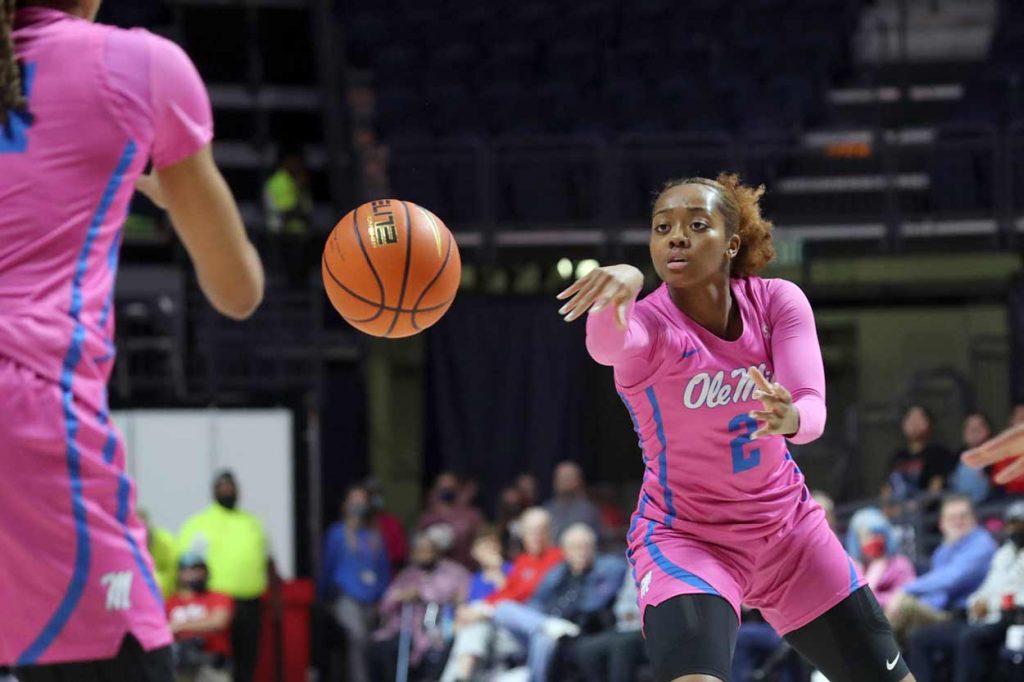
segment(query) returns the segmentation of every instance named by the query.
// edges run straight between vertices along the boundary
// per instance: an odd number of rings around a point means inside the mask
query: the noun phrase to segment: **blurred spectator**
[[[266,223],[269,231],[291,235],[306,236],[310,230],[313,207],[308,170],[301,149],[291,146],[282,146],[278,153],[276,169],[264,184],[263,197]]]
[[[511,486],[504,489],[500,495],[497,511],[497,529],[505,555],[510,558],[517,556],[521,550],[521,544],[519,536],[519,519],[523,512],[527,508],[523,501],[522,491],[517,487]]]
[[[505,586],[512,564],[504,558],[499,537],[496,531],[486,528],[477,535],[472,548],[472,557],[479,567],[477,573],[473,575],[467,597],[469,603],[484,599]]]
[[[483,520],[482,514],[474,507],[463,506],[460,502],[461,487],[459,478],[452,472],[444,472],[438,476],[428,498],[428,507],[417,523],[417,529],[421,530],[436,525],[446,525],[452,530],[453,540],[449,556],[465,566],[473,567],[473,562],[470,552],[473,541]]]
[[[165,606],[171,631],[175,640],[175,653],[176,677],[178,682],[228,682],[231,678],[231,627],[233,601],[229,595],[208,590],[209,574],[205,561],[197,554],[187,553],[182,556],[177,575],[177,590],[166,602]]]
[[[560,542],[564,560],[547,574],[530,600],[525,605],[514,601],[499,601],[494,612],[494,624],[512,633],[527,650],[527,662],[530,682],[545,682],[549,679],[559,639],[563,637],[575,637],[582,633],[593,633],[605,629],[614,621],[612,606],[626,572],[626,563],[621,557],[597,555],[597,534],[585,523],[574,523],[565,529]]]
[[[239,490],[233,473],[225,469],[214,480],[214,503],[185,522],[180,532],[179,547],[183,553],[193,552],[205,557],[210,573],[210,590],[230,595],[234,600],[231,634],[235,682],[252,682],[261,631],[261,599],[269,584],[274,602],[279,603],[279,581],[269,551],[265,529],[257,517],[237,508]]]
[[[515,561],[504,586],[481,601],[477,601],[460,610],[458,616],[458,622],[461,627],[456,637],[448,662],[441,679],[445,682],[471,679],[477,666],[491,648],[496,632],[492,622],[495,604],[505,601],[526,602],[532,598],[540,583],[552,569],[562,561],[562,551],[553,545],[550,514],[542,508],[534,507],[523,513],[520,523],[523,552]],[[506,638],[495,643],[495,649],[502,653],[507,653]]]
[[[968,496],[975,505],[980,504],[988,497],[990,490],[990,483],[988,471],[972,468],[959,460],[950,480],[950,490]],[[976,447],[990,438],[992,434],[990,420],[982,413],[970,413],[964,420],[962,432],[963,445],[960,453]]]
[[[824,511],[828,525],[834,533],[838,533],[835,515],[835,504],[832,498],[826,492],[819,490],[812,491],[812,497]]]
[[[954,671],[952,682],[981,682],[995,678],[994,664],[1006,635],[1008,621],[1003,615],[1004,599],[1009,598],[1010,605],[1024,604],[1024,501],[1011,504],[1005,514],[1005,532],[1006,540],[993,557],[990,569],[983,583],[967,600],[967,622],[957,620],[921,628],[911,635],[908,653],[908,661],[918,682],[930,682],[938,677],[935,664],[936,658],[942,658]]]
[[[360,485],[349,490],[341,509],[342,519],[332,524],[326,533],[323,566],[321,573],[321,593],[326,601],[333,602],[334,615],[346,639],[347,679],[353,682],[368,682],[369,676],[366,660],[366,646],[376,620],[376,606],[388,585],[390,569],[386,550],[380,533],[373,526],[369,492]]]
[[[479,482],[477,478],[473,476],[464,476],[461,481],[458,498],[458,505],[465,508],[476,508],[477,499],[479,492]]]
[[[147,512],[139,509],[138,514],[146,526],[147,534],[147,547],[153,560],[156,580],[164,597],[168,597],[176,591],[178,567],[178,553],[177,540],[172,533],[162,528],[153,525]]]
[[[522,473],[516,479],[515,486],[521,492],[523,508],[530,508],[535,506],[539,503],[537,489],[537,481],[535,476],[529,473]]]
[[[370,507],[373,513],[373,520],[379,533],[383,539],[393,574],[398,572],[407,560],[408,546],[405,530],[400,519],[386,510],[385,502],[380,482],[373,477],[365,481],[363,485],[370,495]]]
[[[911,561],[905,556],[897,552],[897,540],[892,526],[883,513],[877,508],[869,507],[860,510],[854,514],[850,521],[846,541],[847,552],[858,564],[882,608],[886,608],[893,597],[905,584],[915,579],[916,571]]]
[[[584,635],[574,640],[572,648],[573,658],[586,680],[603,680],[607,682],[634,682],[640,665],[647,660],[641,629],[641,621],[636,584],[631,574],[627,570],[613,607],[615,622],[614,628],[600,633]],[[738,681],[742,678],[733,677]]]
[[[581,469],[577,463],[567,461],[559,464],[555,469],[553,486],[555,495],[543,505],[551,515],[553,536],[558,541],[562,532],[571,525],[583,522],[599,535],[602,529],[600,510],[588,498]]]
[[[766,672],[765,668],[778,668],[772,671],[777,676],[766,678],[786,682],[797,682],[801,679],[799,675],[801,670],[799,661],[779,661],[779,654],[790,650],[784,640],[757,612],[742,606],[741,623],[738,631],[732,667],[732,679],[736,682],[748,682],[755,679],[755,672],[759,671]],[[773,666],[773,661],[779,662]]]
[[[413,539],[411,564],[397,575],[385,593],[380,606],[381,627],[373,636],[375,641],[369,648],[370,679],[376,682],[392,682],[397,676],[400,637],[403,624],[403,609],[407,604],[411,609],[411,618],[405,623],[411,630],[410,667],[426,677],[436,675],[435,667],[440,668],[447,643],[443,632],[445,622],[450,623],[456,607],[464,601],[469,587],[470,575],[464,567],[453,561],[443,558],[439,549],[426,533],[419,533]],[[443,627],[434,627],[439,621]]]
[[[882,491],[882,497],[886,500],[904,501],[912,499],[922,492],[938,493],[945,488],[947,479],[957,464],[952,452],[932,441],[932,429],[934,420],[929,410],[921,405],[912,405],[905,412],[902,421],[902,429],[906,444],[896,452],[891,461],[889,478]]]
[[[1017,478],[999,487],[1002,492],[1012,495],[1020,495],[1024,494],[1024,477],[1017,477]],[[1020,424],[1024,424],[1024,404],[1017,404],[1012,408],[1009,420],[1008,427],[1012,427]],[[993,474],[996,474],[1012,464],[1016,459],[1006,459],[993,465]]]
[[[902,590],[893,595],[886,610],[896,636],[903,640],[910,631],[920,627],[950,620],[952,610],[964,608],[968,596],[980,586],[988,570],[997,545],[991,536],[979,526],[970,499],[964,496],[952,494],[946,497],[941,506],[939,526],[944,542],[932,553],[931,570],[903,586]]]

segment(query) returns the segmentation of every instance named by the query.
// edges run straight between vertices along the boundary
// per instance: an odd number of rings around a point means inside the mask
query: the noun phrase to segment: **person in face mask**
[[[847,535],[846,546],[847,551],[858,564],[883,610],[901,587],[916,578],[916,571],[911,561],[905,556],[896,552],[896,540],[892,526],[884,514],[878,508],[868,507],[855,513],[850,522]]]
[[[439,671],[432,669],[447,647],[442,628],[430,626],[448,622],[458,606],[463,603],[468,592],[471,577],[468,571],[456,562],[444,558],[433,537],[434,533],[424,532],[416,535],[412,541],[411,563],[397,575],[385,593],[379,608],[381,626],[373,636],[374,642],[369,648],[370,679],[374,682],[389,682],[396,678],[403,607],[411,608],[411,626],[410,679],[420,678],[437,679]]]
[[[366,660],[366,646],[376,621],[376,607],[390,580],[390,566],[384,542],[375,525],[370,492],[363,486],[354,486],[348,490],[341,508],[340,519],[329,527],[325,537],[323,563],[320,575],[320,593],[323,600],[331,604],[335,618],[345,637],[347,672],[345,679],[354,682],[368,682],[369,676]]]
[[[472,544],[483,521],[483,516],[477,508],[466,505],[463,498],[463,486],[458,476],[451,472],[443,472],[438,476],[429,496],[429,505],[416,524],[417,530],[423,530],[429,527],[443,524],[449,526],[453,534],[453,541],[448,556],[468,568],[475,569],[476,565],[471,553]]]
[[[956,620],[920,629],[912,634],[908,653],[911,668],[919,682],[928,682],[937,676],[934,666],[935,655],[940,652],[951,661],[953,682],[981,682],[995,678],[994,665],[1006,636],[1007,622],[1002,616],[1003,601],[1009,595],[1016,606],[1024,606],[1024,501],[1016,501],[1008,507],[1004,515],[1004,541],[993,557],[984,582],[967,599],[967,622]]]
[[[180,531],[179,550],[183,553],[198,553],[204,556],[209,569],[211,591],[226,593],[235,600],[231,631],[235,682],[252,682],[255,671],[262,618],[261,598],[269,587],[273,605],[278,608],[280,604],[280,581],[269,553],[267,534],[261,521],[255,516],[239,508],[240,492],[236,478],[230,470],[223,470],[216,475],[213,482],[213,503],[187,520]]]
[[[171,629],[177,643],[177,682],[189,682],[201,680],[205,682],[226,682],[230,681],[231,647],[230,628],[233,612],[233,601],[229,595],[208,590],[209,572],[203,557],[193,553],[187,553],[180,559],[177,580],[177,590],[166,602],[165,607]]]
[[[406,563],[408,556],[408,543],[405,530],[402,521],[395,515],[388,511],[381,482],[372,477],[365,480],[362,485],[368,492],[370,496],[370,506],[375,526],[383,540],[393,574],[398,572]]]

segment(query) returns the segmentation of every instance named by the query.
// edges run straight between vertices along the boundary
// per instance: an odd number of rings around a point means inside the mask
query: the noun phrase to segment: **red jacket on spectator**
[[[551,547],[539,556],[523,553],[516,559],[508,576],[506,583],[503,588],[491,594],[485,601],[492,604],[509,600],[523,603],[530,599],[547,573],[562,561],[562,551],[557,547]]]
[[[187,628],[187,623],[206,619],[217,609],[226,609],[229,613],[233,613],[234,605],[233,599],[227,595],[216,592],[196,593],[189,597],[184,597],[179,594],[173,595],[167,599],[165,607],[169,622],[173,624],[184,625],[185,629],[178,632],[176,640],[190,639],[196,637],[204,640],[204,651],[231,657],[230,625],[220,631],[200,633],[190,632]]]
[[[405,564],[408,554],[407,539],[401,522],[395,515],[385,512],[380,512],[377,516],[378,530],[384,543],[390,565],[395,573]]]

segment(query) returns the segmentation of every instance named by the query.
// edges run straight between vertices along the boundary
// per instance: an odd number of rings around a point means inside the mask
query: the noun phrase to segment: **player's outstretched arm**
[[[643,286],[643,273],[632,265],[622,264],[596,268],[556,296],[560,300],[568,300],[559,311],[567,323],[575,320],[589,310],[595,313],[599,312],[610,304],[614,306],[616,323],[624,330],[627,322],[626,315],[628,305],[636,298]]]
[[[247,237],[238,208],[230,189],[213,160],[211,149],[208,144],[197,153],[140,179],[137,188],[166,210],[196,269],[200,287],[214,308],[226,316],[238,320],[250,317],[262,300],[264,287],[264,275],[259,256]]]
[[[975,468],[981,468],[1000,461],[1016,458],[1014,462],[998,473],[994,478],[994,483],[1002,485],[1024,474],[1024,422],[1009,428],[983,444],[964,453],[961,459],[967,464]]]

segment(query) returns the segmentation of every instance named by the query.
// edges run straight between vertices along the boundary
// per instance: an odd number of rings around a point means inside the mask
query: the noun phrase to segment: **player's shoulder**
[[[754,276],[739,279],[750,297],[757,301],[763,306],[770,309],[782,304],[801,303],[808,306],[808,298],[799,285],[789,280],[778,278],[765,278]]]
[[[168,65],[181,64],[192,65],[191,60],[181,47],[171,40],[143,28],[133,28],[127,29],[110,26],[101,27],[107,32],[107,41],[108,59],[115,58],[133,59],[133,63],[140,64],[149,63],[153,73],[160,74]]]

